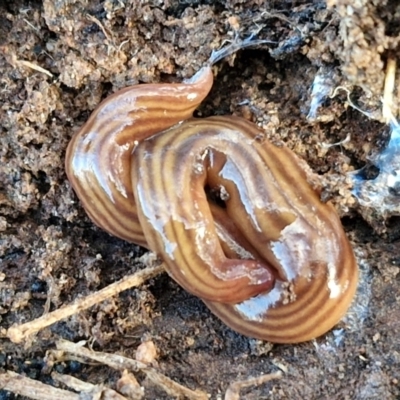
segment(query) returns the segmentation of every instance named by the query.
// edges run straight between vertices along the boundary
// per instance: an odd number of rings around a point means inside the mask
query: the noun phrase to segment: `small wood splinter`
[[[268,374],[262,375],[258,377],[249,378],[241,381],[237,381],[230,384],[225,394],[224,400],[240,400],[240,390],[252,386],[258,386],[269,381],[276,379],[280,379],[282,376],[282,371],[277,371],[279,372]]]

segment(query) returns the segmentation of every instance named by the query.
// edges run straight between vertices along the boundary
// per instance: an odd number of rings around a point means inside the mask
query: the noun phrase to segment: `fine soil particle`
[[[353,171],[364,167],[364,179],[371,179],[377,175],[370,156],[385,148],[390,132],[380,111],[387,59],[398,57],[400,36],[400,6],[393,0],[264,1],[260,0],[148,0],[19,0],[12,2],[0,0],[0,371],[10,370],[53,385],[44,357],[58,339],[89,340],[95,350],[133,356],[140,343],[151,340],[156,346],[158,368],[167,376],[192,389],[202,389],[214,399],[221,398],[231,382],[282,369],[284,378],[242,391],[243,399],[399,399],[400,363],[400,236],[398,215],[379,215],[377,211],[361,209],[351,192]],[[241,51],[216,65],[215,84],[205,103],[195,113],[199,116],[234,114],[257,122],[271,141],[291,147],[323,179],[323,199],[334,201],[359,261],[361,276],[357,296],[347,316],[333,331],[312,342],[296,345],[270,345],[234,333],[208,311],[201,301],[180,288],[165,274],[44,330],[24,346],[11,343],[4,334],[12,324],[26,322],[99,289],[140,268],[135,261],[145,250],[107,235],[88,219],[65,176],[64,159],[67,143],[104,97],[128,85],[152,82],[178,82],[193,75],[226,40],[254,35],[271,43]],[[65,361],[56,371],[73,375],[85,381],[115,386],[119,376],[106,368]],[[144,379],[145,399],[170,399]],[[14,399],[13,395],[0,390],[0,399]],[[394,114],[399,102],[396,92],[393,99]],[[338,90],[336,97],[329,96],[337,86],[348,90]]]

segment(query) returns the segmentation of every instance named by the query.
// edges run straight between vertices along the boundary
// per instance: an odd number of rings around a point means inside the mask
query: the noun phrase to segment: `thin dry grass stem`
[[[208,396],[205,392],[198,390],[192,390],[187,388],[167,377],[155,369],[142,362],[119,355],[101,352],[98,352],[85,348],[82,343],[78,344],[63,340],[61,340],[56,343],[57,350],[68,353],[73,357],[79,357],[80,361],[84,358],[90,361],[95,361],[119,371],[142,371],[151,382],[162,389],[171,396],[178,397],[184,397],[190,400],[208,400]]]
[[[52,78],[53,78],[53,74],[49,71],[29,61],[21,60],[16,60],[16,63],[21,66],[27,67],[37,71],[45,74]]]
[[[50,386],[39,381],[37,381],[11,371],[7,371],[6,373],[0,375],[0,389],[6,390],[18,395],[24,396],[36,400],[83,400],[79,394]]]
[[[371,118],[373,114],[372,112],[365,111],[360,108],[351,100],[350,96],[351,92],[350,89],[344,86],[337,86],[332,92],[329,97],[331,98],[335,98],[338,94],[339,91],[342,90],[346,92],[347,100],[348,103],[351,107],[359,112],[369,118]]]
[[[225,394],[224,400],[240,400],[240,390],[247,387],[252,386],[258,386],[274,379],[280,379],[282,376],[282,371],[277,371],[279,372],[264,375],[257,377],[251,378],[245,379],[247,380],[238,381],[231,383],[227,390]]]
[[[125,290],[139,286],[145,281],[158,275],[164,271],[164,265],[151,266],[126,277],[98,291],[83,298],[78,299],[73,303],[63,307],[25,324],[13,326],[8,329],[7,336],[13,343],[20,343],[28,337],[53,324],[89,308],[94,305],[114,296]]]
[[[382,102],[382,114],[387,124],[392,120],[393,116],[393,110],[394,106],[393,101],[393,95],[395,84],[396,63],[396,59],[389,57],[387,61],[386,71],[385,76],[385,80],[383,97]]]
[[[104,35],[109,41],[109,42],[113,43],[113,41],[112,39],[105,28],[99,20],[95,17],[89,14],[87,14],[87,18],[91,21],[97,24],[98,26],[102,31]]]
[[[29,22],[27,19],[23,18],[23,21],[28,25],[34,30],[39,33],[40,31],[40,29],[39,29]]]
[[[95,17],[89,14],[87,14],[87,18],[94,23],[99,26],[107,40],[109,45],[111,45],[116,51],[117,47],[113,38],[112,36],[112,32],[110,33],[108,33],[106,29],[100,21]]]

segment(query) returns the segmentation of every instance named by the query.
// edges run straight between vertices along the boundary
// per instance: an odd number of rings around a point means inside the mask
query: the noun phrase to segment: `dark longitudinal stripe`
[[[183,137],[192,139],[192,133],[182,126],[166,133],[159,140],[149,141],[144,144],[146,152],[151,152],[151,159],[144,159],[143,163],[138,166],[142,171],[155,171],[155,176],[161,176],[165,179],[149,180],[147,176],[142,175],[143,185],[143,192],[151,193],[155,199],[159,196],[165,204],[178,204],[174,191],[167,187],[168,177],[184,181],[188,185],[182,197],[189,200],[192,188],[191,179],[191,167],[182,171],[177,170],[177,164],[193,165],[195,158],[207,147],[199,140],[186,142]],[[195,288],[199,288],[203,282],[201,291],[196,293],[205,297],[216,296],[224,296],[223,290],[232,292],[234,288],[234,282],[223,282],[223,286],[213,278],[210,268],[201,270],[196,264],[202,264],[201,258],[190,250],[195,241],[196,229],[188,230],[186,239],[176,230],[182,228],[172,222],[164,230],[164,235],[168,236],[168,240],[181,243],[171,262],[171,271],[174,277],[188,289],[194,291],[192,282],[197,282]],[[180,204],[180,213],[179,217],[182,221],[195,222],[193,218],[193,211],[191,207],[186,208],[184,204],[191,205],[190,200]],[[163,254],[162,244],[156,237],[154,242],[158,246],[156,250]],[[138,160],[143,160],[143,153],[139,148],[136,155]],[[206,209],[202,212],[208,214],[210,220],[212,214]],[[185,276],[183,282],[180,271],[185,270]],[[166,148],[171,149],[167,153],[162,150]],[[176,217],[172,214],[171,221]],[[167,209],[160,213],[167,213]],[[180,146],[185,147],[183,152]],[[174,159],[178,156],[179,162]],[[161,211],[152,210],[156,213]],[[193,265],[192,269],[187,267]],[[165,234],[168,228],[168,235]],[[153,202],[153,198],[148,202]],[[174,264],[179,265],[174,268]],[[149,240],[154,239],[150,236]],[[231,293],[227,296],[232,297]],[[179,171],[181,176],[177,175]]]
[[[298,293],[296,301],[289,306],[278,303],[274,309],[266,310],[261,324],[253,321],[246,323],[246,319],[236,311],[233,305],[207,302],[206,303],[212,311],[230,326],[241,333],[275,342],[288,343],[309,340],[322,334],[332,327],[344,314],[354,293],[354,284],[357,280],[357,271],[353,261],[350,257],[343,265],[341,278],[338,282],[345,288],[344,283],[348,282],[348,288],[337,298],[328,298],[329,293],[323,280],[310,282],[311,292],[303,292]],[[347,242],[344,247],[344,252],[351,251]],[[312,293],[324,293],[317,298]],[[301,317],[297,310],[301,311]],[[290,309],[289,314],[286,310]]]
[[[68,146],[66,166],[67,173],[88,214],[97,224],[113,234],[155,250],[164,257],[171,275],[189,291],[209,300],[221,300],[227,303],[208,302],[209,307],[229,325],[240,332],[275,342],[294,342],[312,339],[331,328],[345,312],[356,288],[357,268],[352,251],[333,207],[321,203],[317,194],[309,185],[301,163],[289,149],[275,147],[267,141],[260,142],[256,139],[261,132],[256,126],[239,118],[216,117],[205,120],[191,120],[177,124],[191,117],[193,111],[206,95],[212,84],[212,73],[208,66],[193,83],[170,85],[141,85],[122,90],[103,101]],[[229,303],[249,298],[267,286],[248,283],[251,272],[272,269],[278,280],[289,279],[291,299],[284,301],[286,289],[281,290],[282,298],[274,306],[264,310],[262,321],[252,321],[240,312],[240,307]],[[286,254],[275,253],[272,243],[282,244],[292,233],[295,240],[308,242],[296,249],[310,255],[309,265],[299,264],[295,278],[284,270],[291,267]],[[224,224],[221,214],[212,215],[204,191],[204,182],[225,186],[230,196],[223,214],[232,221],[224,225],[218,239],[216,226]],[[239,262],[246,266],[246,276],[231,280],[223,276],[223,267],[233,272]],[[223,176],[224,158],[236,168],[236,176]],[[234,252],[244,243],[245,250],[253,254],[249,259],[238,253],[235,259]],[[204,222],[210,247],[202,247],[202,226]],[[194,173],[195,165],[200,163],[208,171]],[[222,248],[228,248],[231,260],[226,258]],[[210,154],[203,160],[198,159],[207,149]],[[212,158],[219,160],[216,166],[209,166]],[[176,183],[183,185],[177,192]],[[249,204],[242,203],[244,197]]]
[[[211,68],[205,66],[191,83],[167,85],[161,84],[138,85],[124,89],[110,96],[99,105],[92,114],[88,121],[73,138],[68,146],[66,158],[66,172],[78,196],[83,202],[87,212],[99,226],[103,227],[108,231],[130,241],[135,241],[139,240],[141,245],[145,244],[141,229],[136,220],[126,221],[126,215],[131,216],[131,207],[127,206],[125,199],[118,198],[117,205],[101,190],[95,189],[100,186],[97,177],[109,171],[114,174],[112,162],[109,157],[116,145],[130,144],[125,153],[129,156],[134,143],[165,129],[185,119],[190,118],[194,110],[208,93],[212,85],[213,78]],[[101,166],[96,166],[95,176],[87,177],[85,173],[91,173],[91,165],[86,165],[87,157],[91,160],[96,159]],[[90,135],[92,142],[91,146],[87,147],[87,139]],[[74,169],[76,165],[80,165],[79,170]],[[114,189],[111,184],[110,191]],[[114,206],[118,211],[113,211]],[[115,218],[115,222],[109,221]]]
[[[265,319],[271,324],[271,329],[294,331],[291,336],[289,335],[285,336],[285,332],[281,332],[282,336],[282,340],[296,341],[296,337],[304,337],[308,335],[313,335],[313,332],[318,332],[318,325],[327,326],[323,323],[328,313],[334,315],[333,310],[337,301],[328,300],[328,291],[326,279],[324,278],[312,283],[311,289],[306,292],[297,293],[297,298],[295,303],[295,307],[281,307],[276,314],[272,313]],[[291,157],[289,159],[289,170],[283,170],[286,175],[281,173],[276,178],[277,182],[286,178],[292,183],[296,180],[296,183],[304,184],[304,175],[299,175],[298,179],[293,179],[291,171],[295,166],[298,170],[298,165],[293,165]],[[317,210],[321,207],[321,204],[315,201],[316,196],[312,191],[311,195],[307,190],[302,192],[298,190],[292,192],[295,199],[300,197],[302,201],[312,200],[316,204]],[[347,282],[341,282],[342,271],[346,266],[344,264],[342,269],[340,265],[336,267],[338,272],[335,277],[337,283],[343,287]],[[329,225],[328,228],[334,228],[329,222],[332,214],[332,210],[328,208],[324,211],[328,217],[325,222]],[[307,314],[309,318],[303,321],[299,319],[299,314],[303,315]],[[263,336],[265,339],[266,331],[266,327],[256,336]],[[350,256],[350,263],[349,268],[355,269],[354,262]],[[330,304],[330,307],[323,308],[324,303]],[[350,296],[345,297],[352,297],[352,289],[349,288]],[[355,280],[353,276],[349,278],[349,286],[351,280]],[[229,325],[229,314],[226,321]],[[330,321],[331,325],[336,322],[335,317],[333,323]],[[229,308],[233,306],[220,306]],[[342,259],[337,261],[342,264]],[[302,329],[296,327],[298,324]],[[302,211],[301,207],[298,211]],[[290,180],[288,177],[290,173]]]

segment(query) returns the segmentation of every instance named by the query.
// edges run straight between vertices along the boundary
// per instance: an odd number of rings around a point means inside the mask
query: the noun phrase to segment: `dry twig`
[[[99,399],[104,400],[128,400],[128,399],[115,391],[103,385],[95,385],[81,380],[69,375],[64,375],[54,372],[51,375],[53,379],[60,382],[76,391],[80,394],[80,400],[85,399],[85,394],[87,394],[87,398],[91,400]]]
[[[252,378],[248,378],[248,379],[231,383],[227,390],[225,394],[224,400],[240,400],[240,390],[247,387],[252,386],[258,386],[264,383],[274,379],[280,379],[282,375],[281,371],[277,371],[279,372],[263,375],[258,377]]]
[[[22,396],[37,400],[83,400],[80,395],[66,390],[56,388],[45,384],[39,381],[34,380],[11,371],[7,371],[6,373],[0,375],[0,388]]]
[[[126,370],[131,371],[137,371],[139,370],[146,374],[147,378],[170,395],[176,397],[180,397],[184,396],[191,400],[208,400],[208,396],[205,392],[198,390],[192,390],[187,388],[167,377],[155,369],[142,362],[119,355],[101,352],[96,352],[83,347],[82,344],[77,344],[63,340],[59,340],[56,344],[58,350],[69,353],[74,360],[75,355],[81,362],[84,357],[85,358],[92,361],[96,361],[117,370],[122,371]]]
[[[120,280],[106,287],[99,291],[77,300],[71,304],[56,310],[32,321],[24,324],[10,327],[7,332],[8,338],[15,343],[20,343],[29,336],[61,320],[80,312],[113,296],[127,289],[141,285],[145,281],[159,274],[165,270],[162,264],[158,266],[148,267],[132,275],[127,276]]]

